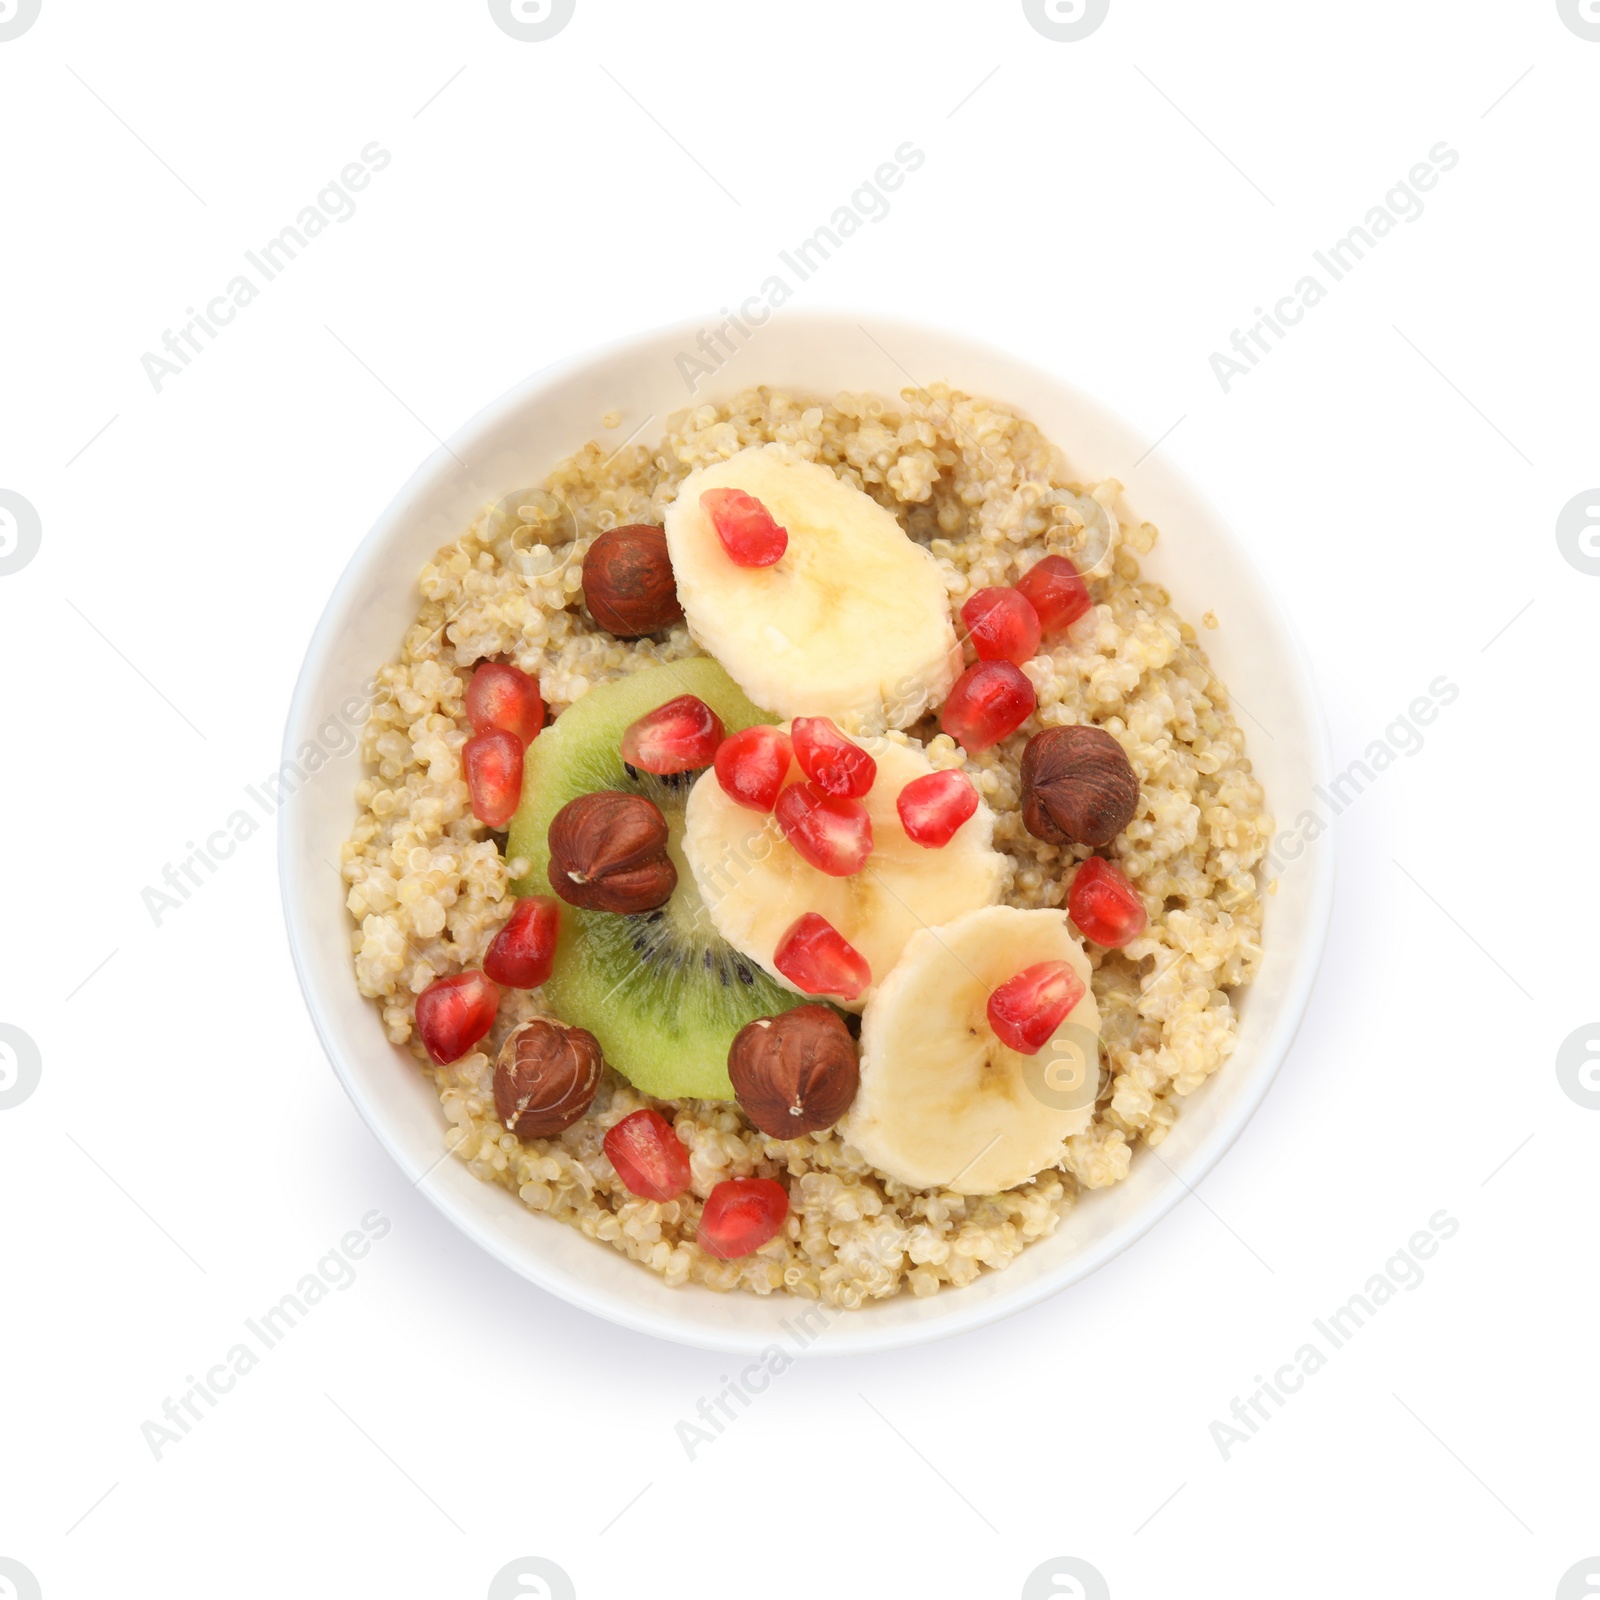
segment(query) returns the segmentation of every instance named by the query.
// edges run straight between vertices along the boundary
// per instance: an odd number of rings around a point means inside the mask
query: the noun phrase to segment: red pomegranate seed
[[[484,973],[497,984],[516,989],[533,989],[543,984],[551,973],[559,925],[559,902],[552,896],[534,895],[519,899],[510,917],[491,942],[483,962]]]
[[[976,653],[981,660],[1004,660],[1020,665],[1038,653],[1041,635],[1039,616],[1026,597],[1012,588],[985,588],[976,592],[961,608],[961,615]]]
[[[831,720],[825,717],[802,717],[792,720],[791,735],[795,758],[804,774],[828,794],[844,798],[860,798],[870,791],[876,775],[876,762],[871,755],[843,735]]]
[[[737,803],[748,808],[765,812],[772,811],[794,760],[791,740],[781,729],[767,725],[756,725],[728,737],[718,748],[714,762],[717,778],[724,792]]]
[[[481,972],[473,968],[435,981],[422,991],[415,1001],[415,1018],[420,1037],[431,1058],[441,1066],[457,1060],[488,1033],[495,1020],[500,998],[498,987]]]
[[[474,732],[483,733],[497,728],[513,733],[525,746],[537,736],[544,724],[546,709],[537,680],[513,666],[487,661],[474,671],[465,696],[465,707]]]
[[[941,713],[941,727],[970,753],[978,753],[1017,729],[1036,708],[1036,694],[1031,682],[1014,663],[1003,661],[983,661],[963,672],[952,689]]]
[[[824,918],[816,913],[806,913],[787,929],[778,942],[773,963],[784,976],[809,995],[833,995],[847,1001],[856,1000],[873,982],[869,962]]]
[[[627,1116],[610,1129],[603,1140],[604,1150],[625,1186],[634,1195],[660,1202],[671,1200],[689,1188],[691,1177],[689,1153],[676,1135],[672,1125],[658,1111],[645,1108]]]
[[[1065,629],[1091,608],[1092,602],[1087,586],[1073,563],[1065,557],[1052,555],[1044,558],[1018,580],[1016,590],[1031,603],[1045,633]]]
[[[860,801],[829,796],[810,783],[796,783],[783,790],[776,803],[775,816],[786,837],[803,859],[820,871],[836,877],[849,876],[859,870],[872,850],[871,818]]]
[[[663,775],[699,769],[711,764],[724,736],[724,727],[718,715],[698,697],[686,694],[671,700],[634,722],[624,733],[621,742],[622,758],[637,769]]]
[[[788,535],[759,500],[740,489],[718,488],[702,492],[701,502],[730,558],[741,567],[767,567],[778,561],[787,549]]]
[[[1034,1055],[1048,1042],[1067,1015],[1083,998],[1087,988],[1073,967],[1067,961],[1051,961],[1030,966],[994,990],[988,1001],[987,1013],[990,1026],[1003,1043],[1013,1050],[1026,1055]]]
[[[900,792],[896,804],[902,826],[908,837],[925,848],[939,848],[949,843],[956,832],[976,811],[979,799],[975,786],[965,774],[955,769],[929,773],[911,781]]]
[[[770,1178],[734,1178],[716,1184],[704,1206],[697,1234],[698,1244],[710,1254],[721,1259],[735,1259],[752,1253],[780,1233],[788,1210],[788,1197],[782,1186]]]
[[[523,778],[524,746],[514,733],[496,728],[475,735],[466,742],[462,754],[464,774],[469,790],[473,814],[489,828],[504,828],[518,809]]]
[[[1148,919],[1143,903],[1130,882],[1118,868],[1101,856],[1090,856],[1078,869],[1069,888],[1067,907],[1070,918],[1084,936],[1096,944],[1109,948],[1122,947],[1145,930]]]

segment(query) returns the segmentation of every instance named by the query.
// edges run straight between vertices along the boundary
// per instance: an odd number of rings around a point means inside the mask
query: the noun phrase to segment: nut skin
[[[841,1017],[825,1005],[804,1005],[770,1018],[758,1019],[745,1026],[735,1038],[729,1051],[728,1070],[739,1103],[752,1123],[762,1132],[777,1139],[790,1139],[825,1129],[836,1123],[854,1100],[859,1084],[858,1048]]]
[[[498,1057],[494,1077],[495,1109],[502,1123],[520,1140],[554,1137],[577,1122],[591,1106],[602,1076],[603,1060],[599,1042],[587,1031],[540,1018],[517,1027],[506,1039]]]
[[[646,524],[631,524],[603,532],[590,546],[583,560],[583,587],[589,611],[598,624],[619,638],[636,638],[658,632],[683,618],[663,528]]]
[[[668,826],[660,808],[643,796],[617,791],[598,791],[576,798],[558,811],[549,826],[549,881],[556,894],[570,904],[585,909],[631,914],[652,910],[666,903],[677,886],[677,871],[667,853]]]
[[[1097,727],[1082,725],[1051,728],[1031,737],[1024,750],[1020,769],[1025,827],[1036,837],[1053,844],[1077,843],[1099,848],[1111,842],[1131,821],[1139,805],[1139,781],[1127,756],[1114,736]]]

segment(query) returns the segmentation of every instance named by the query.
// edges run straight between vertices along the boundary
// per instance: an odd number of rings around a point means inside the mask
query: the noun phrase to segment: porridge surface
[[[1121,486],[1077,484],[1059,450],[1004,406],[937,386],[892,400],[842,393],[827,403],[763,389],[672,416],[659,446],[588,444],[545,481],[574,518],[565,543],[537,543],[515,517],[491,508],[422,570],[422,604],[397,659],[382,669],[362,749],[369,768],[357,791],[360,817],[342,852],[357,983],[378,1005],[390,1040],[408,1045],[439,1088],[450,1148],[475,1173],[678,1283],[792,1293],[848,1308],[907,1289],[920,1296],[968,1283],[1052,1231],[1082,1188],[1102,1188],[1126,1176],[1137,1144],[1163,1141],[1186,1096],[1224,1065],[1237,1039],[1232,993],[1251,980],[1259,961],[1262,902],[1256,875],[1273,827],[1223,685],[1213,677],[1194,630],[1138,572],[1157,530],[1108,515]],[[462,702],[473,665],[498,657],[537,677],[553,715],[598,685],[653,663],[701,654],[681,622],[657,638],[622,642],[597,629],[582,610],[581,558],[595,535],[624,523],[658,523],[690,470],[774,439],[829,467],[892,511],[939,562],[955,610],[974,589],[1010,584],[1045,554],[1069,556],[1088,578],[1095,606],[1026,667],[1039,706],[1016,733],[969,759],[930,717],[895,738],[919,739],[935,767],[964,766],[996,815],[995,844],[1013,868],[1004,903],[1030,909],[1062,906],[1064,871],[1088,849],[1047,845],[1023,829],[1018,772],[1025,741],[1046,726],[1094,722],[1121,742],[1141,782],[1138,814],[1107,851],[1144,897],[1150,926],[1121,951],[1088,946],[1103,1043],[1100,1093],[1091,1127],[1069,1140],[1064,1166],[1003,1194],[978,1197],[909,1190],[875,1172],[833,1131],[782,1142],[755,1130],[732,1101],[651,1102],[609,1067],[590,1112],[558,1138],[521,1143],[496,1120],[492,1088],[495,1054],[513,1027],[542,1013],[539,992],[507,991],[491,1035],[450,1067],[434,1068],[414,1035],[413,1001],[433,979],[476,965],[511,910],[510,881],[522,872],[471,813],[460,753],[471,732]],[[692,1192],[666,1204],[639,1199],[622,1187],[601,1147],[607,1128],[646,1104],[662,1110],[691,1154]],[[777,1177],[790,1191],[784,1231],[752,1255],[724,1262],[694,1241],[702,1200],[720,1179]]]

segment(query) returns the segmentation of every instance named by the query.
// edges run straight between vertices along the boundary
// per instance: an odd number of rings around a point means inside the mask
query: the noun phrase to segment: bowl
[[[730,355],[689,325],[646,333],[540,372],[487,407],[406,482],[353,555],[313,634],[287,719],[285,760],[312,744],[328,753],[330,722],[359,720],[375,667],[393,657],[417,606],[417,573],[439,547],[458,538],[485,503],[533,482],[595,435],[601,415],[615,407],[645,442],[658,436],[669,413],[762,384],[828,396],[842,389],[896,394],[908,382],[938,380],[1012,404],[1062,447],[1080,479],[1127,478],[1149,442],[1101,404],[1051,374],[961,337],[879,318],[817,313],[774,316]],[[792,1298],[678,1288],[570,1227],[530,1211],[502,1187],[481,1182],[443,1152],[444,1118],[433,1087],[406,1052],[387,1043],[375,1008],[355,990],[343,888],[330,869],[354,819],[359,760],[354,752],[326,760],[280,808],[279,861],[289,942],[310,1015],[336,1073],[366,1122],[403,1170],[465,1234],[516,1272],[564,1300],[632,1329],[705,1348],[754,1353],[780,1341],[781,1321],[798,1310]],[[1194,1188],[1243,1129],[1287,1054],[1310,994],[1331,910],[1333,853],[1325,847],[1285,866],[1267,908],[1260,975],[1241,997],[1238,1047],[1226,1066],[1189,1099],[1158,1160],[1138,1154],[1124,1183],[1084,1195],[1051,1237],[1033,1244],[1006,1269],[921,1300],[907,1293],[832,1317],[809,1351],[832,1354],[878,1351],[940,1338],[995,1321],[1075,1284],[1141,1237]],[[1234,696],[1271,812],[1281,820],[1311,809],[1332,767],[1323,716],[1299,644],[1244,551],[1206,500],[1159,453],[1143,459],[1120,513],[1156,522],[1163,535],[1144,567],[1189,619],[1215,609],[1225,624],[1205,637],[1207,653]]]

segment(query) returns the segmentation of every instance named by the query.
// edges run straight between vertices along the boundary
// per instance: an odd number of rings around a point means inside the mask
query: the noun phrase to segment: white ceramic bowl
[[[1150,443],[1095,401],[1047,373],[966,340],[918,327],[846,315],[776,316],[691,396],[680,373],[679,353],[696,352],[694,327],[648,333],[543,372],[491,404],[414,474],[356,551],[314,632],[289,715],[284,755],[291,759],[327,722],[395,652],[417,606],[416,575],[435,550],[458,537],[486,501],[540,480],[556,461],[596,435],[603,412],[622,411],[618,440],[643,423],[639,439],[654,442],[668,413],[761,383],[826,396],[843,389],[896,394],[906,382],[938,380],[1010,403],[1060,445],[1083,481],[1127,477]],[[794,1300],[665,1286],[659,1278],[573,1229],[531,1212],[502,1188],[481,1182],[441,1152],[445,1122],[433,1088],[406,1053],[386,1043],[375,1008],[356,993],[342,889],[329,869],[354,818],[358,762],[353,754],[325,764],[280,810],[280,866],[290,945],[311,1016],[336,1072],[364,1118],[403,1169],[466,1234],[524,1277],[570,1302],[628,1327],[706,1348],[752,1353],[774,1342]],[[1325,848],[1286,871],[1268,906],[1261,973],[1242,997],[1239,1046],[1224,1070],[1190,1098],[1158,1161],[1137,1154],[1127,1181],[1084,1197],[1053,1236],[1030,1247],[1006,1270],[923,1300],[905,1294],[837,1318],[813,1351],[851,1354],[923,1342],[991,1322],[1077,1282],[1140,1237],[1202,1180],[1260,1103],[1292,1040],[1309,996],[1331,908],[1332,856]],[[1146,567],[1190,620],[1214,608],[1225,626],[1204,636],[1206,650],[1242,709],[1252,760],[1279,820],[1309,809],[1331,766],[1322,715],[1301,650],[1248,559],[1210,506],[1158,453],[1142,463],[1121,513],[1157,523],[1163,535]]]

